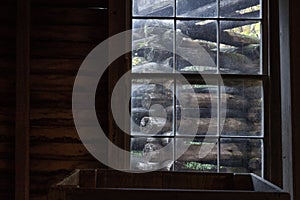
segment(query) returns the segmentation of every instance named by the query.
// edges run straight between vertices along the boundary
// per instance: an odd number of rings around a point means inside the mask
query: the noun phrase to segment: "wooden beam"
[[[29,200],[29,168],[30,170],[29,161],[29,94],[29,75],[30,61],[29,63],[30,55],[30,0],[18,0],[17,11],[17,38],[16,45],[17,45],[16,56],[16,115],[15,158],[15,199],[20,200]]]

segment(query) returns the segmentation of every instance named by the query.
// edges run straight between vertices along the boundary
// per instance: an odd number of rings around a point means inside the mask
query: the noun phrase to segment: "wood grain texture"
[[[42,25],[38,26],[33,26],[31,36],[32,40],[41,41],[65,41],[80,42],[84,42],[99,43],[107,37],[101,33],[105,32],[105,27],[93,26],[86,26],[66,25],[68,26],[60,25],[62,26],[54,25]]]
[[[89,25],[100,26],[107,25],[107,10],[102,10],[83,8],[76,8],[68,7],[70,8],[54,7],[55,8],[47,7],[33,7],[32,10],[32,23],[34,26],[37,25],[46,25],[44,24],[51,25],[80,25],[85,26]]]

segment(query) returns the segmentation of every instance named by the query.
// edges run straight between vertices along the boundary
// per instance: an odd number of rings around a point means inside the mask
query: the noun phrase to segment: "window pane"
[[[260,0],[220,0],[220,16],[223,17],[243,18],[259,18],[260,16],[260,11],[261,7]]]
[[[259,139],[221,139],[221,143],[220,166],[220,172],[243,172],[254,173],[258,175],[262,175],[262,161],[263,141]]]
[[[174,145],[173,139],[169,138],[159,138],[143,137],[131,138],[131,169],[140,170],[154,170],[159,169],[170,170],[173,164],[173,159]]]
[[[177,3],[176,8],[176,15],[182,17],[195,17],[199,18],[210,17],[217,17],[217,0],[204,0],[200,1],[190,0],[177,0],[176,3]]]
[[[174,71],[172,70],[173,62],[173,51],[174,25],[173,20],[138,20],[133,20],[133,30],[132,43],[133,47],[132,58],[132,73],[162,73],[166,72],[170,73]]]
[[[218,127],[217,113],[218,97],[217,90],[218,88],[216,84],[207,83],[211,85],[203,84],[184,84],[177,82],[177,105],[176,109],[177,129],[176,133],[179,135],[216,135]],[[210,81],[213,83],[214,81]]]
[[[194,171],[192,170],[211,172],[217,172],[217,158],[218,150],[217,139],[210,139],[196,138],[192,142],[189,138],[188,140],[183,138],[177,138],[176,141],[176,149],[181,147],[182,146],[186,146],[187,150],[187,151],[176,160],[175,165],[175,170],[180,171]]]
[[[221,118],[220,122],[224,122],[223,127],[221,127],[221,135],[242,136],[263,136],[262,125],[263,106],[262,99],[263,95],[262,86],[262,82],[257,80],[243,80],[224,80],[224,86],[221,87]]]
[[[144,135],[148,136],[159,135],[173,135],[173,91],[173,80],[161,80],[139,79],[133,79],[132,82],[131,109],[131,119],[132,117],[131,126],[131,135]]]
[[[260,49],[261,39],[261,26],[260,22],[254,21],[220,21],[220,69],[221,73],[240,74],[261,74],[261,53]]]
[[[217,67],[216,63],[217,45],[217,25],[216,21],[212,20],[204,20],[206,21],[198,20],[191,20],[187,21],[181,20],[177,21],[176,30],[176,54],[178,55],[176,58],[176,69],[183,73],[199,72],[208,73],[216,73]]]
[[[133,16],[147,16],[166,17],[170,17],[174,15],[173,12],[174,14],[174,0],[133,0]]]

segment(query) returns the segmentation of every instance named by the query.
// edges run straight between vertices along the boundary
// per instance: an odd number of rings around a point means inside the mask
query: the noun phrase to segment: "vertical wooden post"
[[[128,28],[127,25],[127,15],[126,17],[127,12],[128,0],[123,1],[115,0],[109,0],[109,36],[112,36],[116,34],[120,33],[124,31]],[[128,56],[126,60],[126,55],[123,55],[109,66],[108,88],[109,92],[109,111],[111,107],[111,95],[114,89],[115,85],[118,81],[129,69],[128,64]],[[124,149],[129,151],[129,136],[124,133],[117,125],[114,120],[113,116],[111,112],[109,112],[109,139],[115,144]],[[120,163],[124,163],[124,168],[128,167],[129,165],[126,160],[122,162],[119,158]],[[127,108],[122,105],[117,109],[126,111]],[[110,155],[113,153],[109,150],[108,155],[110,159],[116,155]],[[108,55],[115,53],[109,47],[108,51]],[[123,49],[126,44],[126,41],[123,43],[118,46]],[[123,120],[123,126],[128,126],[129,122]],[[119,95],[126,96],[126,91],[122,91],[125,93]]]
[[[15,138],[15,200],[29,200],[29,105],[30,107],[29,98],[29,86],[30,52],[30,0],[18,0],[17,7],[17,38],[16,43],[17,47],[16,58],[16,118],[15,129],[16,133]]]

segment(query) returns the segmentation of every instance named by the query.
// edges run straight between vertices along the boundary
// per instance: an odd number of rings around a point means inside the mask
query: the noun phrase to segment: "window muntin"
[[[261,4],[259,0],[239,0],[235,1],[225,0],[205,0],[201,1],[183,0],[172,1],[164,0],[155,0],[149,1],[133,0],[132,20],[133,34],[132,41],[133,49],[138,49],[132,52],[132,72],[135,77],[132,81],[131,113],[132,117],[131,130],[131,165],[133,169],[144,170],[152,170],[164,165],[166,170],[183,171],[195,170],[200,171],[225,172],[253,172],[263,176],[264,110],[264,90],[263,86],[265,81],[263,72],[266,68],[263,64],[262,47],[262,32]],[[198,102],[200,114],[193,112],[193,107],[182,107],[175,98],[179,96],[184,99],[189,100],[189,95],[195,95]],[[198,124],[198,130],[193,142],[189,142],[189,126],[192,122]],[[179,72],[184,74],[191,83],[187,86],[177,81],[175,74]],[[176,149],[180,145],[188,145],[188,150],[175,161]],[[173,145],[167,155],[158,155],[156,150],[166,146],[172,141]],[[197,72],[212,75],[209,86]],[[198,56],[203,57],[202,61],[196,66],[187,61]],[[176,55],[180,51],[189,52],[190,58],[186,59]],[[204,155],[199,154],[206,146],[213,147]],[[224,85],[221,85],[216,74],[222,74]],[[184,91],[187,87],[191,87],[195,93],[189,94]],[[165,31],[161,33],[154,27],[163,27]],[[201,46],[201,50],[193,48],[193,43]],[[166,49],[174,49],[175,53],[170,52]],[[153,109],[152,105],[161,105]],[[183,127],[178,131],[179,124]],[[189,37],[181,38],[183,34]],[[182,121],[182,114],[186,115]],[[220,127],[221,121],[225,123]],[[169,45],[165,49],[163,45]]]

